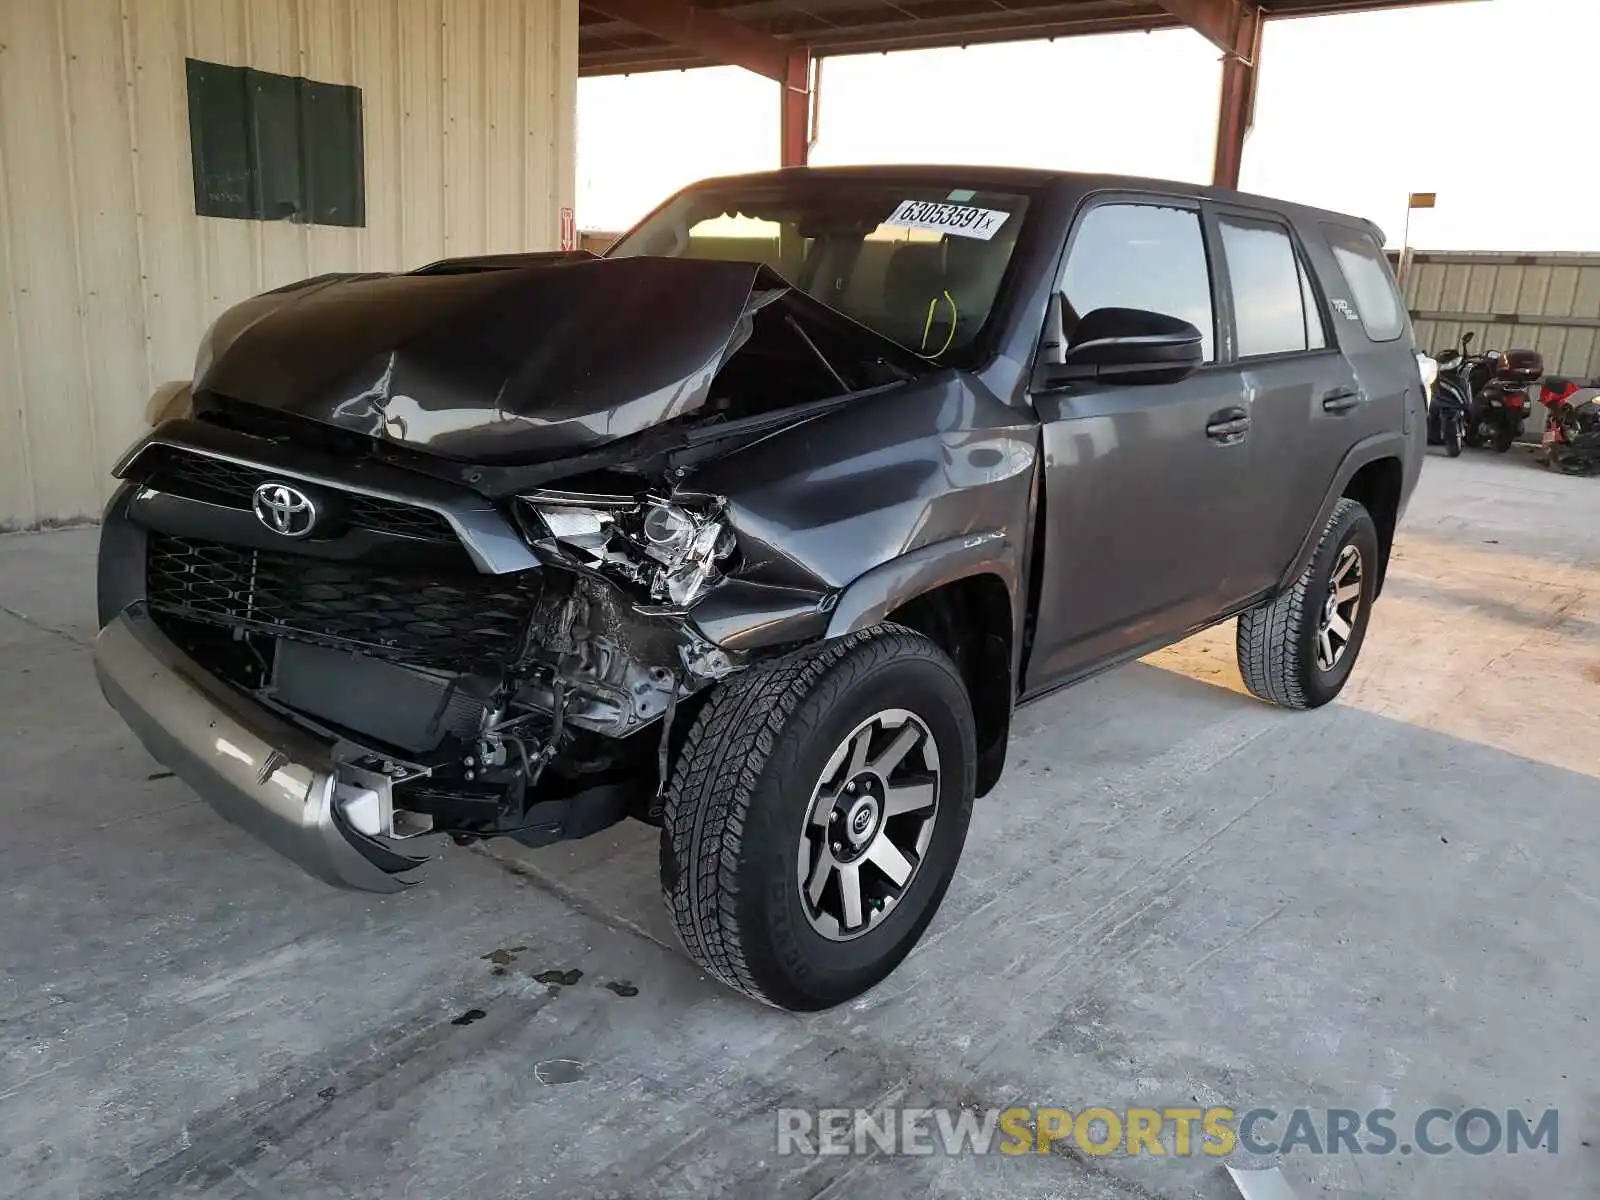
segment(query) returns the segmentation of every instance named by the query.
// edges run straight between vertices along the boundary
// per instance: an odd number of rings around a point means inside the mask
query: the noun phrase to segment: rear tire
[[[936,911],[954,873],[967,830],[975,791],[975,726],[968,693],[956,667],[933,642],[901,626],[883,625],[802,651],[733,677],[715,689],[688,733],[666,797],[660,856],[663,893],[685,950],[710,975],[758,1000],[790,1010],[812,1011],[849,1000],[884,979],[914,946]]]
[[[1364,640],[1380,567],[1377,529],[1365,507],[1351,499],[1341,499],[1334,509],[1310,561],[1298,580],[1282,594],[1240,615],[1236,635],[1237,658],[1245,686],[1259,698],[1284,707],[1299,709],[1316,708],[1333,700],[1345,684]]]

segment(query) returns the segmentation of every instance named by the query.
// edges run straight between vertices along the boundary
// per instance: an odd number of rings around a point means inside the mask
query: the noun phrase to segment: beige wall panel
[[[358,0],[350,6],[352,22],[352,80],[362,88],[363,134],[366,165],[365,194],[367,226],[358,232],[359,270],[393,269],[406,263],[404,252],[403,158],[400,135],[405,121],[400,82],[400,30],[403,22],[394,5]]]
[[[326,271],[407,269],[445,256],[556,247],[561,206],[572,204],[577,45],[575,0],[0,0],[0,408],[0,529],[96,514],[111,487],[107,468],[141,428],[146,399],[158,383],[189,376],[198,340],[220,310],[262,290]],[[201,217],[194,212],[185,57],[358,86],[362,91],[367,226],[358,229]]]
[[[402,262],[414,266],[442,256],[445,235],[442,154],[444,135],[442,106],[443,46],[441,0],[407,0],[399,9],[400,29],[400,89],[398,99],[402,111],[399,191],[402,208]]]
[[[56,7],[47,0],[11,0],[11,33],[24,52],[7,52],[0,75],[0,109],[7,113],[6,186],[12,223],[9,233],[9,260],[15,292],[22,394],[30,400],[24,445],[30,461],[33,495],[40,512],[69,518],[92,513],[99,491],[92,454],[82,325],[79,316],[74,181],[68,135],[70,123]]]
[[[522,212],[527,192],[527,138],[523,132],[524,74],[521,68],[525,35],[524,6],[516,0],[485,0],[485,28],[484,98],[485,110],[485,248],[491,252],[506,252],[522,247]]]
[[[129,82],[124,62],[121,11],[104,0],[60,0],[61,27],[68,33],[66,71],[70,128],[69,144],[75,184],[73,219],[76,228],[81,344],[88,390],[85,417],[89,431],[86,463],[98,488],[97,505],[109,496],[111,481],[101,468],[137,434],[142,424],[138,409],[112,401],[147,383],[146,343],[133,157],[124,151],[129,125]]]
[[[444,67],[442,96],[444,123],[443,136],[445,253],[454,255],[466,247],[481,248],[484,244],[485,212],[487,193],[483,153],[485,141],[484,67],[485,49],[484,8],[483,0],[445,0],[442,28]]]
[[[189,154],[187,95],[184,56],[179,50],[187,36],[186,5],[180,0],[125,0],[132,78],[132,147],[139,187],[139,224],[149,380],[144,391],[165,380],[188,378],[192,368],[196,341],[209,305],[203,298],[204,264],[200,249]]]

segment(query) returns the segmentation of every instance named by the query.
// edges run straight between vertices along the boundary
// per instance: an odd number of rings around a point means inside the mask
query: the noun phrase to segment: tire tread
[[[937,658],[954,674],[954,668],[929,641],[903,626],[884,624],[805,648],[724,681],[694,721],[673,772],[663,808],[661,867],[664,898],[686,952],[708,974],[766,1004],[786,1006],[758,981],[741,936],[739,867],[750,808],[769,766],[782,773],[796,747],[810,736],[801,705],[822,686],[835,691],[889,659],[908,655]]]
[[[1278,596],[1239,615],[1237,623],[1236,652],[1243,683],[1253,695],[1286,708],[1303,709],[1311,706],[1298,660],[1299,650],[1307,621],[1314,619],[1316,603],[1309,595],[1317,564],[1341,535],[1350,517],[1365,510],[1355,501],[1342,497],[1336,504],[1307,566],[1293,585]]]

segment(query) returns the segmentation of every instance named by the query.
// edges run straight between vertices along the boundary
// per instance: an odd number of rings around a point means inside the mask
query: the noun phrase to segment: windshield
[[[759,262],[767,265],[818,300],[926,357],[942,357],[969,345],[987,325],[1029,203],[1024,195],[953,185],[952,180],[914,182],[814,177],[791,180],[707,186],[682,192],[617,242],[607,257],[645,255]]]

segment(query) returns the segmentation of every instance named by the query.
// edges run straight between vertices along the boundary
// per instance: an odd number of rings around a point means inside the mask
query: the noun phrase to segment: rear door
[[[1377,237],[1367,227],[1329,221],[1307,232],[1306,244],[1328,299],[1331,329],[1359,385],[1364,404],[1341,419],[1332,414],[1315,423],[1310,445],[1318,478],[1330,481],[1348,449],[1364,437],[1403,431],[1410,438],[1411,472],[1420,469],[1424,437],[1425,401],[1415,356],[1415,338],[1391,269]]]
[[[1180,382],[1153,385],[1082,384],[1033,396],[1044,443],[1044,524],[1038,617],[1023,690],[1033,693],[1141,646],[1175,638],[1243,595],[1235,566],[1236,531],[1249,502],[1247,482],[1250,438],[1238,372],[1217,362],[1216,313],[1199,202],[1148,196],[1103,197],[1079,214],[1069,245],[1060,286],[1065,300],[1064,331],[1070,345],[1077,317],[1104,306],[1138,308],[1183,318],[1203,331],[1207,364]]]
[[[1347,434],[1359,422],[1366,397],[1349,365],[1328,335],[1324,307],[1315,287],[1304,249],[1291,225],[1277,214],[1241,206],[1207,205],[1224,305],[1231,319],[1224,324],[1225,356],[1233,360],[1251,417],[1250,476],[1248,487],[1252,500],[1241,515],[1236,550],[1239,580],[1247,595],[1273,588],[1299,549],[1306,530],[1315,519],[1332,468],[1318,448],[1338,442],[1348,446]]]

